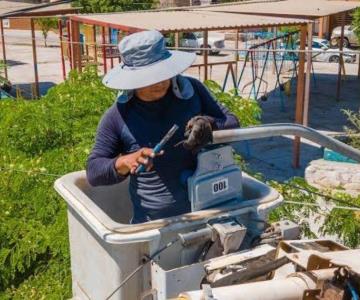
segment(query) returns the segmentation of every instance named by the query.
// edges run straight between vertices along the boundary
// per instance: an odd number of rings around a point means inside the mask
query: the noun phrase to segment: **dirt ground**
[[[338,65],[330,63],[314,62],[314,74],[311,84],[311,92],[309,126],[327,133],[342,132],[348,123],[342,111],[344,109],[359,110],[360,102],[360,82],[358,76],[358,63],[352,64],[346,64],[346,75],[342,83],[340,102],[335,100]],[[247,142],[236,145],[239,150],[247,159],[252,169],[263,173],[269,178],[284,180],[292,176],[302,176],[308,162],[321,156],[321,149],[310,143],[302,143],[301,169],[293,169],[291,165],[292,157],[292,138],[274,138]],[[15,87],[17,86],[21,88],[25,96],[29,96],[31,92],[30,84],[34,82],[34,67],[32,61],[32,53],[30,31],[14,30],[6,30],[5,33],[9,78]],[[264,82],[259,90],[259,96],[267,95],[267,102],[259,101],[263,110],[262,123],[294,122],[296,83],[293,79],[290,97],[285,96],[276,87],[276,77],[272,63],[266,69],[264,75]],[[49,47],[43,47],[43,38],[40,32],[36,32],[38,67],[41,94],[46,93],[47,89],[63,80],[60,56],[59,40],[56,34],[50,33],[48,40]],[[209,75],[210,79],[217,81],[222,85],[226,72],[226,66],[215,66],[209,69]],[[250,94],[250,85],[246,85],[252,80],[252,68],[246,67],[241,85],[244,98]],[[218,55],[209,57],[209,62],[230,61],[234,59],[234,53],[223,52]],[[203,79],[203,70],[193,68],[188,70],[187,74]],[[284,72],[280,82],[288,81],[293,72]],[[293,68],[292,62],[285,62],[284,70]],[[227,40],[225,48],[233,48],[233,42]],[[196,63],[201,63],[204,59],[198,54]],[[238,73],[240,73],[243,62],[238,63]],[[227,89],[233,88],[229,79]],[[66,60],[66,70],[69,71],[69,64]],[[261,64],[256,72],[261,73]],[[110,60],[107,67],[110,68]]]

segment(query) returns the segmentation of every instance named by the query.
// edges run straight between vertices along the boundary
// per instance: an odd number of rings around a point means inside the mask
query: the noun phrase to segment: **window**
[[[322,47],[322,45],[321,44],[317,42],[313,42],[312,45],[313,48],[316,49],[321,49]]]
[[[194,33],[189,32],[185,32],[184,34],[183,32],[183,39],[197,40],[196,39],[196,35],[195,37]]]

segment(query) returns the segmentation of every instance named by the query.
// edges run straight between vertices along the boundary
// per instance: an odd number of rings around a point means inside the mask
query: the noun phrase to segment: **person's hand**
[[[146,171],[150,171],[153,166],[152,160],[155,156],[162,155],[163,151],[157,154],[155,154],[151,148],[141,148],[141,149],[135,152],[126,155],[122,155],[116,160],[115,167],[117,171],[120,175],[135,174],[135,172],[139,165],[144,165],[146,169]]]
[[[211,117],[203,116],[195,116],[187,123],[184,136],[185,136],[186,140],[183,144],[185,148],[189,150],[196,151],[206,145],[213,141],[212,130],[212,122],[213,122]]]

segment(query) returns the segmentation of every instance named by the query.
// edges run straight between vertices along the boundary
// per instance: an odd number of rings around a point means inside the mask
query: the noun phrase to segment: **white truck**
[[[359,46],[360,44],[360,43],[355,33],[355,29],[354,27],[350,25],[346,25],[344,28],[344,40],[343,47],[347,48],[351,46]],[[330,42],[332,47],[340,47],[341,32],[341,28],[340,26],[333,29]]]
[[[283,202],[283,198],[276,190],[244,173],[234,160],[232,147],[228,143],[252,139],[283,135],[294,135],[303,137],[360,162],[360,151],[304,126],[289,124],[271,124],[254,127],[220,131],[214,131],[214,143],[199,153],[197,168],[188,180],[187,185],[192,211],[186,214],[139,224],[129,224],[132,209],[128,191],[128,180],[112,186],[90,187],[84,171],[67,174],[56,181],[55,188],[68,204],[68,213],[73,295],[73,300],[155,300],[177,299],[186,300],[216,299],[221,300],[276,300],[327,299],[358,300],[360,288],[360,249],[351,250],[340,244],[330,240],[301,240],[299,226],[287,220],[270,224],[266,221],[269,212]]]

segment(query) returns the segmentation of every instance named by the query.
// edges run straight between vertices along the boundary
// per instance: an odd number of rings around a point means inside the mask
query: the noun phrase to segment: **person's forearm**
[[[92,158],[94,159],[89,159],[87,167],[87,177],[89,182],[91,186],[110,185],[115,184],[120,182],[124,180],[128,176],[119,174],[115,166],[117,158],[109,159],[111,158]]]

